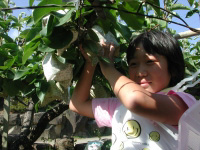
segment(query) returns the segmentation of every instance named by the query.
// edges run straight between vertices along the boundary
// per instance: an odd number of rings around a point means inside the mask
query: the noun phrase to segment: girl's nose
[[[143,67],[139,67],[137,74],[138,77],[143,77],[147,76],[147,70]]]

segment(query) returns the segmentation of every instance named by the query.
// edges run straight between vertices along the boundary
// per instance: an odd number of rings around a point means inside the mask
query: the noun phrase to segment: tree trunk
[[[30,100],[29,105],[29,107],[27,111],[24,116],[23,124],[22,129],[20,135],[26,135],[30,134],[30,128],[32,124],[34,112],[34,104],[32,100]]]

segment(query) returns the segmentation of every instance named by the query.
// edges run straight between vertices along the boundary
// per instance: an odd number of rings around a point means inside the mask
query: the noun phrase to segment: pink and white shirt
[[[112,145],[111,150],[127,150],[131,149],[144,150],[169,150],[177,148],[178,140],[177,142],[178,131],[176,127],[169,125],[163,124],[159,122],[153,121],[133,113],[124,107],[121,103],[117,98],[101,98],[97,99],[93,99],[92,106],[93,111],[96,122],[99,127],[107,126],[108,127],[112,127]],[[180,97],[186,103],[189,108],[197,101],[194,97],[189,94],[182,92],[175,92],[171,90],[167,93],[161,92],[156,93],[158,94],[171,95],[175,95]]]

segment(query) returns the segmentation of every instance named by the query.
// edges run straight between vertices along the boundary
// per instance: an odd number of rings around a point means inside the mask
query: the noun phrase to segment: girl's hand
[[[82,46],[82,43],[79,47],[80,50],[86,62],[86,63],[91,64],[92,64],[92,62],[88,55],[87,54],[84,50]]]
[[[102,56],[109,59],[111,63],[112,62],[114,61],[114,59],[115,48],[113,44],[114,43],[105,43],[102,39],[101,44],[103,49],[102,52]]]
[[[101,44],[103,48],[101,56],[109,60],[109,62],[106,62],[103,60],[100,61],[100,66],[103,74],[105,75],[106,71],[106,69],[113,68],[114,68],[114,58],[115,48],[113,44],[111,43],[104,43],[103,39],[101,42]]]

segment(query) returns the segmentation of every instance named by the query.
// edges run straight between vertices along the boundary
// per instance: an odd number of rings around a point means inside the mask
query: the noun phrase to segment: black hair
[[[146,31],[143,33],[139,35],[134,39],[133,38],[129,45],[127,51],[127,63],[129,64],[130,61],[134,56],[135,51],[137,46],[141,43],[148,54],[153,54],[151,55],[158,54],[163,56],[167,59],[168,65],[168,70],[171,76],[171,81],[170,79],[169,87],[175,86],[178,83],[184,78],[185,71],[185,67],[183,55],[181,49],[177,40],[169,34],[156,30],[152,30],[150,31]]]

